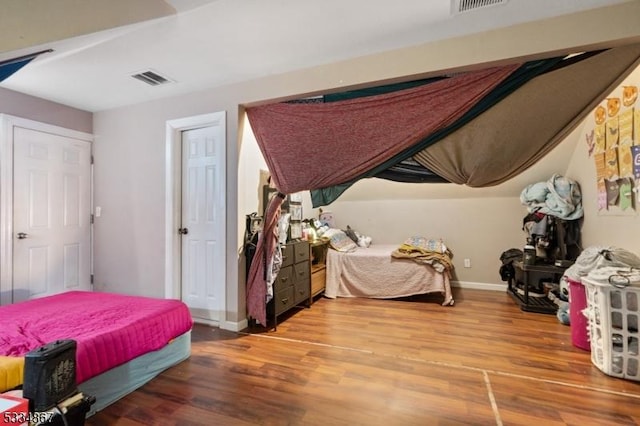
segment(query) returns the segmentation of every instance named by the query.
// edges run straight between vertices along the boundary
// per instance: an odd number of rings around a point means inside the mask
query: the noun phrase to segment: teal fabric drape
[[[8,60],[0,61],[0,82],[3,81],[21,69],[42,53],[47,53],[53,50],[49,49],[14,58]]]

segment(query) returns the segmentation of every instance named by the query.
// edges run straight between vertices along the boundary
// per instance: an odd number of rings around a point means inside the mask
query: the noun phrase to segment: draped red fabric
[[[293,193],[303,190],[324,188],[349,181],[404,150],[439,129],[451,124],[515,70],[520,66],[516,64],[467,73],[414,88],[373,96],[328,103],[279,103],[247,108],[247,115],[260,148],[265,158],[274,184],[283,193]]]
[[[272,198],[268,205],[263,224],[263,229],[258,241],[247,279],[247,312],[249,316],[255,319],[264,326],[267,326],[266,311],[266,273],[265,275],[266,262],[272,258],[277,244],[277,224],[279,217],[280,208],[284,199],[283,196],[277,196]]]

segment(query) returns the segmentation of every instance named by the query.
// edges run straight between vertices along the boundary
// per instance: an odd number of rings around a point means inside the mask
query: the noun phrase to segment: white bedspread
[[[329,298],[347,297],[392,298],[436,292],[441,292],[444,296],[443,305],[452,305],[453,301],[448,274],[438,272],[429,265],[421,264],[409,259],[399,259],[391,257],[391,252],[396,249],[397,245],[373,245],[368,248],[359,247],[355,252],[345,253],[330,249],[327,254],[326,281],[326,287],[324,295]]]

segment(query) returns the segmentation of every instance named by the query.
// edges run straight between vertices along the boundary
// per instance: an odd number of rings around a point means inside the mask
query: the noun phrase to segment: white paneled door
[[[219,316],[223,306],[218,295],[224,294],[222,290],[225,264],[225,216],[224,168],[225,162],[224,154],[225,142],[224,127],[215,125],[182,131],[182,224],[179,231],[182,235],[182,268],[181,286],[182,300],[191,308],[194,316],[219,322]]]
[[[90,290],[91,258],[91,231],[90,226],[91,204],[91,146],[89,142],[36,130],[14,127],[13,234],[13,302],[75,289]]]

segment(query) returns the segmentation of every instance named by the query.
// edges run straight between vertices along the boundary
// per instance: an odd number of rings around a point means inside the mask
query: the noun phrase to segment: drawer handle
[[[281,280],[283,283],[287,281],[288,281],[288,277],[284,276],[286,277],[282,277]]]
[[[289,299],[287,298],[285,298],[281,300],[282,305],[283,304],[287,304]]]

